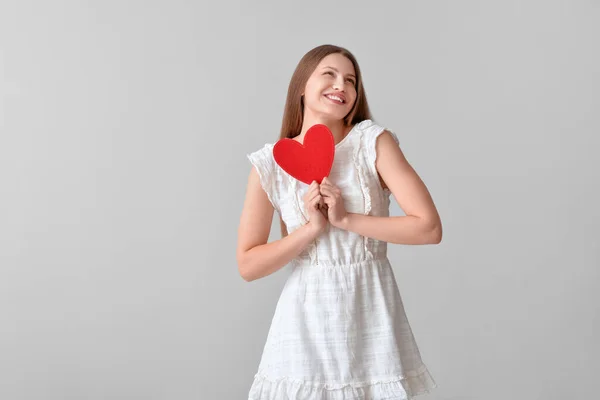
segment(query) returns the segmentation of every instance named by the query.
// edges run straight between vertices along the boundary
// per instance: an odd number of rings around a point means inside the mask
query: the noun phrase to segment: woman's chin
[[[344,118],[347,114],[346,110],[335,110],[327,109],[322,113],[324,117],[331,119],[339,120]]]

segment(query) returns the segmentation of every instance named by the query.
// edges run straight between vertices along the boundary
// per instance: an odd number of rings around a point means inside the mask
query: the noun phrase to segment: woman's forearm
[[[310,222],[290,233],[280,239],[272,242],[257,246],[245,252],[239,266],[242,277],[249,282],[269,275],[280,269],[301,253],[318,235],[318,233]]]
[[[442,228],[440,222],[433,222],[414,216],[404,216],[382,217],[351,213],[348,213],[340,228],[357,233],[361,235],[390,243],[399,244],[411,244],[415,245],[424,244],[436,244],[441,241],[442,233]]]

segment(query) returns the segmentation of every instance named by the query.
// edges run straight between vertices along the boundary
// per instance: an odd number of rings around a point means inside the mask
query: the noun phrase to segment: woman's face
[[[335,53],[325,57],[321,61],[306,83],[304,94],[304,101],[305,113],[310,112],[316,117],[320,116],[329,119],[342,119],[349,113],[353,106],[356,99],[356,79],[354,67],[351,61],[347,58],[339,53]]]

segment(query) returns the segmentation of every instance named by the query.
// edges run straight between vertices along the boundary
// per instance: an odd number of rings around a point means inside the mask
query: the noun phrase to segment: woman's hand
[[[320,192],[327,207],[327,217],[332,226],[340,228],[344,223],[348,214],[344,206],[344,204],[340,189],[336,186],[325,176],[320,186]]]
[[[327,225],[327,213],[323,208],[324,204],[324,200],[321,194],[320,195],[319,184],[314,180],[309,187],[306,193],[303,197],[304,205],[309,217],[309,223],[314,227],[317,234],[323,232]]]

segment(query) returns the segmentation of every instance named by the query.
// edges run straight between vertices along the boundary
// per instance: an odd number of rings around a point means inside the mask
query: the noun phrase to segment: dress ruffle
[[[298,189],[299,181],[288,174],[286,174],[290,188],[293,198],[294,206],[298,215],[301,216],[302,221],[302,225],[308,223],[309,218],[303,205],[302,193]],[[309,254],[310,260],[314,263],[318,263],[317,244],[317,239],[314,239],[307,247]]]
[[[363,400],[409,400],[417,396],[428,393],[437,386],[427,369],[424,365],[420,370],[414,373],[392,378],[342,384],[337,384],[305,381],[286,377],[272,378],[260,373],[256,374],[250,391],[248,400],[351,400],[359,399]]]
[[[260,183],[268,198],[275,210],[280,211],[275,200],[275,178],[273,175],[274,170],[273,166],[273,162],[271,158],[272,150],[272,145],[266,144],[264,147],[252,153],[246,155],[249,161],[255,166],[259,176]]]
[[[370,215],[372,207],[372,202],[371,193],[369,187],[367,183],[367,177],[363,168],[363,166],[359,158],[362,150],[362,141],[358,141],[358,142],[352,154],[353,164],[356,169],[364,202],[364,215]],[[365,253],[368,257],[374,257],[369,246],[369,239],[366,235],[363,238],[363,245]],[[363,124],[368,121],[362,121],[359,125]]]

